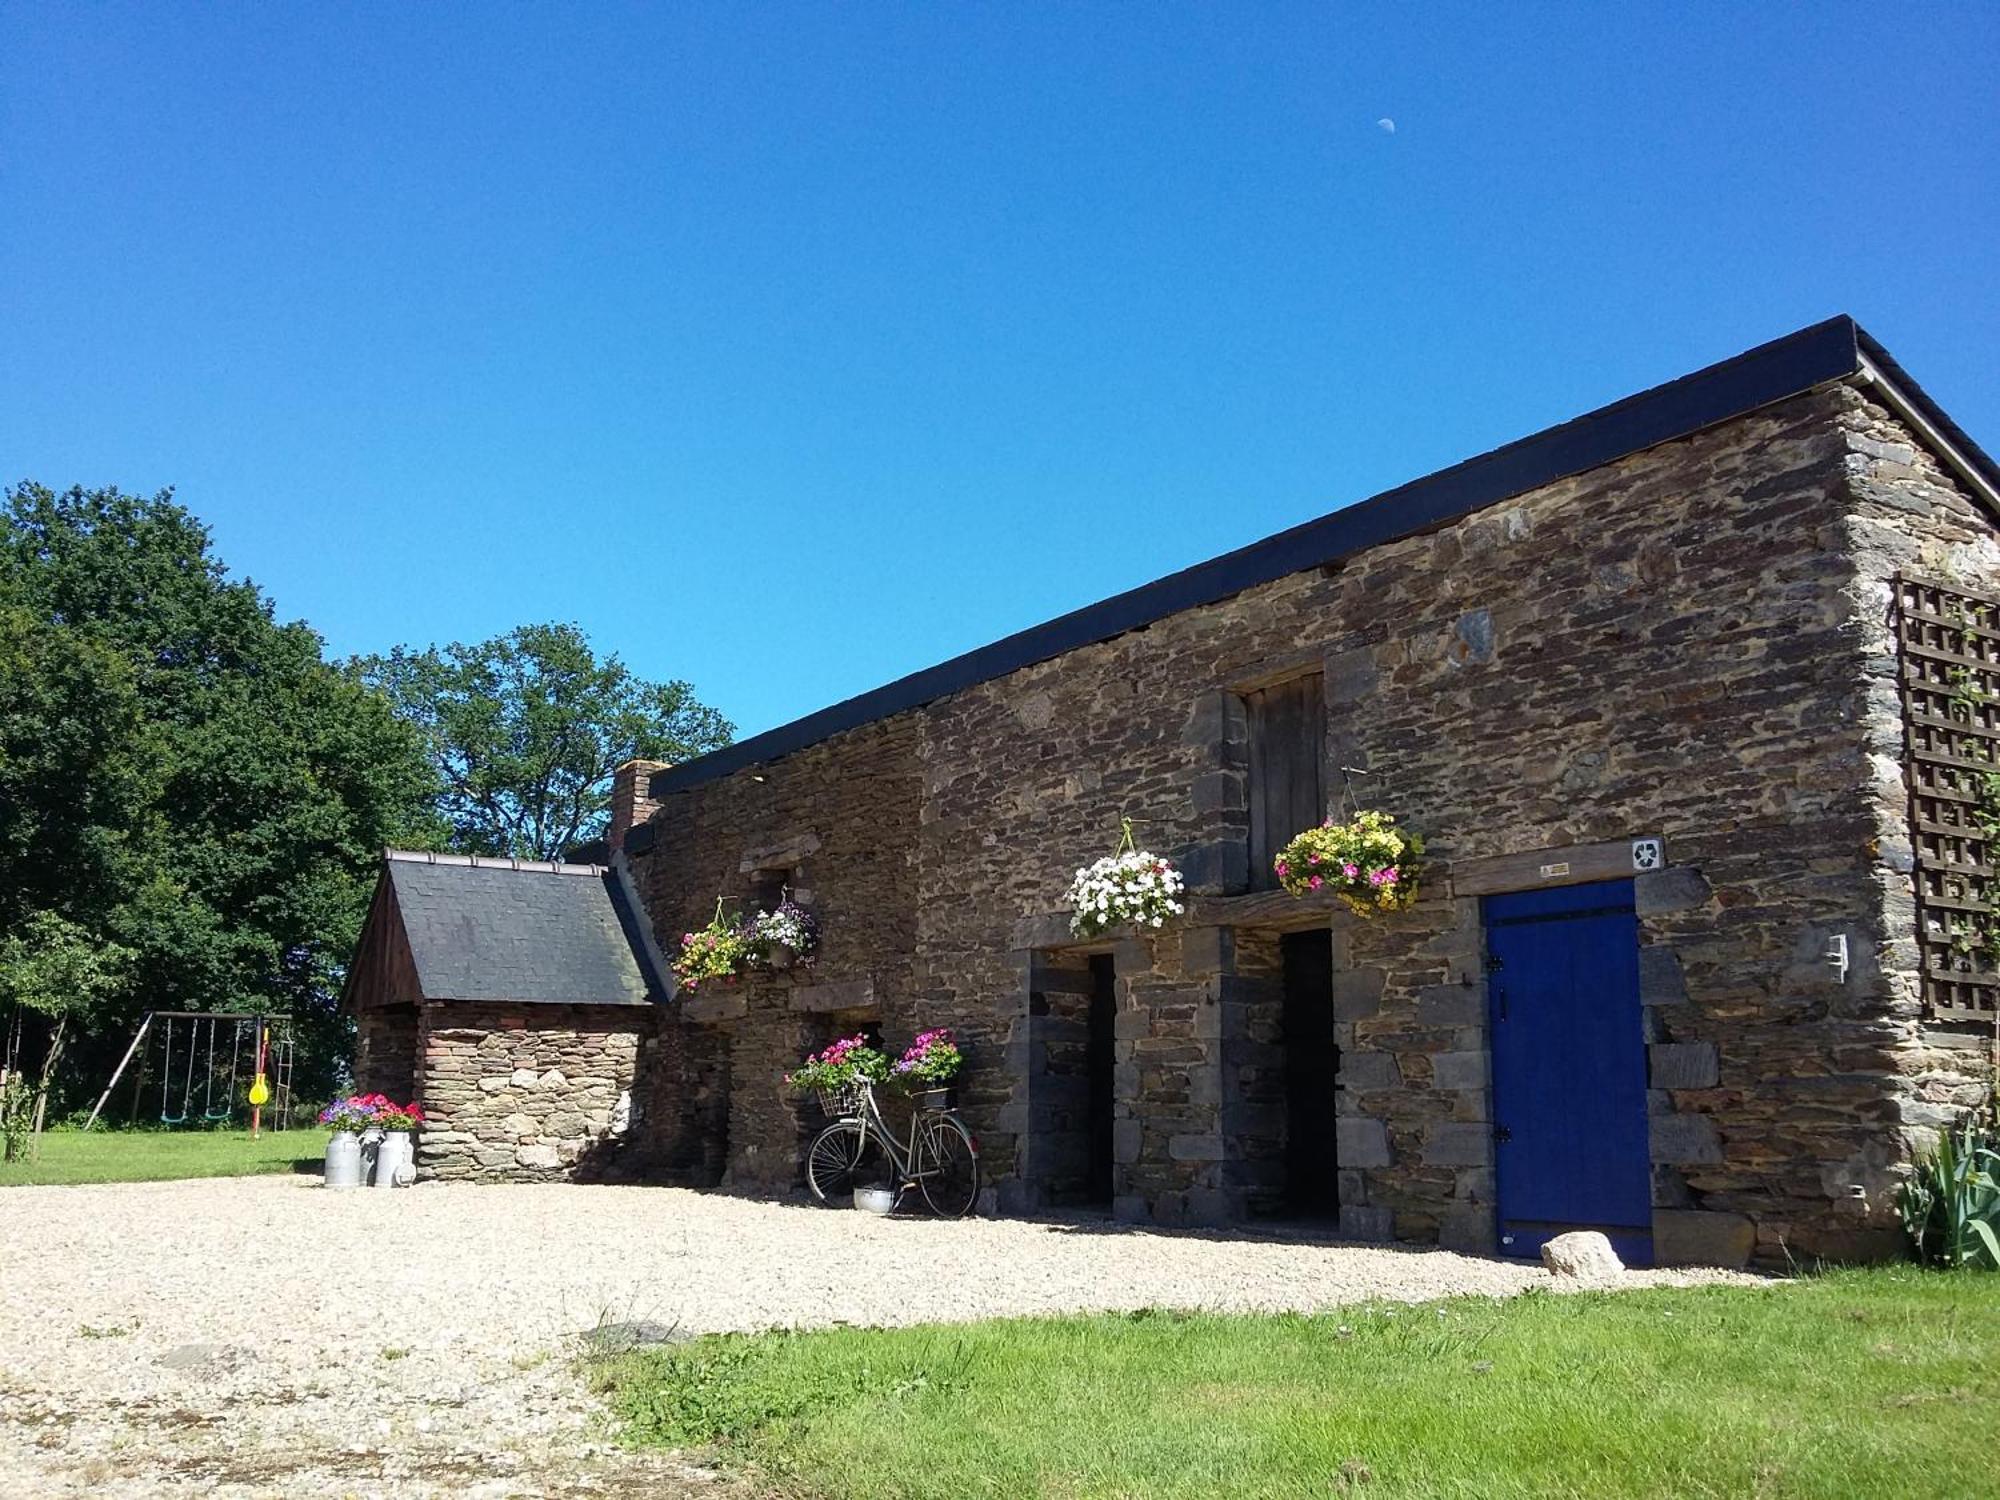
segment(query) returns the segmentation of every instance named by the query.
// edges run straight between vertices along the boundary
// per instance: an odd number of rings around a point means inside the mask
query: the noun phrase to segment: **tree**
[[[132,953],[51,912],[38,910],[22,923],[20,930],[0,941],[0,1001],[45,1017],[51,1024],[41,1067],[31,1095],[21,1087],[18,1059],[10,1055],[0,1073],[0,1129],[6,1161],[19,1159],[24,1136],[31,1156],[37,1154],[50,1091],[74,1022],[85,1022],[122,987]]]
[[[550,860],[602,833],[607,819],[612,772],[628,758],[682,761],[729,743],[734,729],[722,715],[698,701],[686,681],[648,682],[636,677],[615,654],[599,660],[584,633],[574,624],[527,625],[482,643],[414,651],[404,647],[352,663],[357,679],[384,692],[403,718],[423,731],[442,790],[438,811],[450,829],[451,847],[463,852]]]
[[[97,1012],[114,1048],[146,1008],[264,1010],[300,1020],[302,1089],[329,1082],[345,1033],[334,1004],[384,845],[433,838],[434,779],[419,736],[376,693],[324,659],[321,639],[302,623],[278,623],[268,597],[213,557],[207,530],[165,491],[150,497],[23,484],[7,491],[0,517],[0,666],[17,667],[0,693],[0,937],[22,934],[36,912],[51,912],[134,953],[121,988]]]

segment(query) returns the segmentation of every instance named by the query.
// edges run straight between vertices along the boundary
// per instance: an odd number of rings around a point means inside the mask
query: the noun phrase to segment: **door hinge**
[[[1484,966],[1487,973],[1499,972],[1504,966],[1500,956],[1488,954]]]
[[[1503,1125],[1496,1125],[1493,1130],[1493,1138],[1496,1143],[1506,1143],[1512,1141],[1511,1129]]]

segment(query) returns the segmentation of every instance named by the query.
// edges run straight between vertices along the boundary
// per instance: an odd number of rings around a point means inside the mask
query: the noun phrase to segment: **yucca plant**
[[[1898,1210],[1916,1258],[1924,1263],[1949,1268],[2000,1269],[2000,1129],[1996,1129],[1994,1103],[1968,1114],[1955,1129],[1943,1131],[1933,1151],[1920,1161],[1898,1192]]]

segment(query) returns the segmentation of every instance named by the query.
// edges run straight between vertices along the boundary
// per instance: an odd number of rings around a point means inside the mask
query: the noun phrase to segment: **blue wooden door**
[[[1627,1264],[1651,1264],[1651,1203],[1646,1094],[1646,1060],[1639,997],[1637,928],[1630,880],[1555,888],[1485,898],[1500,1251],[1507,1255],[1535,1257],[1545,1240],[1570,1229],[1596,1229],[1606,1234]]]

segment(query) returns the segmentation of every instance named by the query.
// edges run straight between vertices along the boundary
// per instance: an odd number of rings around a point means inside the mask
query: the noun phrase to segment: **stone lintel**
[[[859,980],[799,987],[792,992],[789,1005],[791,1010],[812,1013],[872,1009],[877,1002],[872,978]]]
[[[739,873],[752,874],[760,871],[793,868],[821,848],[821,842],[816,833],[804,832],[775,843],[746,850],[739,861]]]

